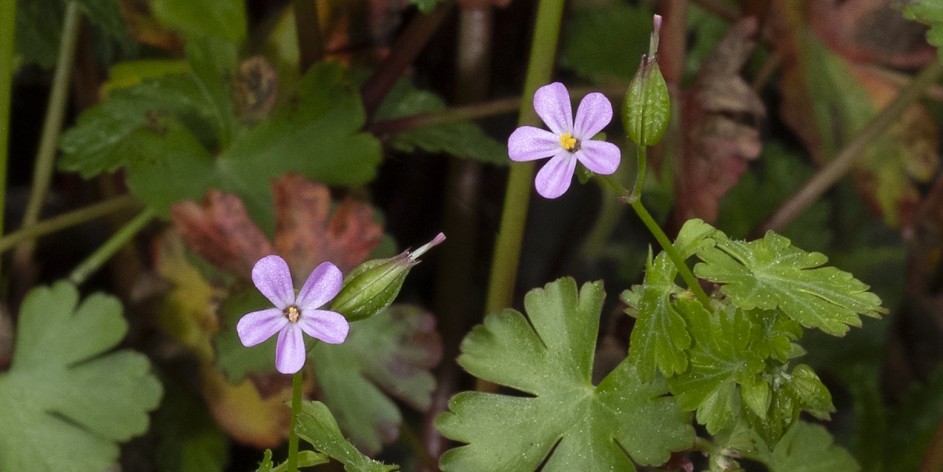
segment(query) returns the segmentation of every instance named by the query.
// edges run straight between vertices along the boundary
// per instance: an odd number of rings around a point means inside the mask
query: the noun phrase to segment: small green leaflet
[[[843,336],[851,326],[861,327],[860,315],[877,317],[885,312],[878,296],[868,290],[868,286],[856,279],[849,273],[830,266],[823,266],[828,258],[820,253],[803,251],[791,245],[789,239],[769,231],[763,239],[750,242],[733,241],[716,232],[717,246],[700,250],[697,255],[703,261],[694,267],[696,276],[721,284],[721,291],[736,305],[748,311],[757,308],[766,310],[779,309],[790,318],[809,328],[817,328],[831,335]]]
[[[763,454],[760,459],[767,464],[771,472],[792,472],[796,471],[811,472],[850,472],[861,471],[860,467],[848,451],[835,444],[833,438],[824,427],[799,421],[790,428],[769,454]]]
[[[684,351],[691,346],[691,338],[687,331],[685,318],[673,302],[686,291],[675,284],[677,271],[666,253],[660,253],[653,259],[649,255],[644,283],[624,292],[621,297],[629,307],[628,313],[638,319],[631,333],[629,359],[636,367],[642,381],[649,382],[654,379],[657,370],[669,376],[683,372],[687,368],[688,356]],[[714,241],[708,237],[717,230],[699,220],[690,220],[682,228],[674,245],[685,259],[700,248],[712,246]]]
[[[303,402],[301,411],[298,415],[295,430],[299,437],[312,444],[319,451],[344,464],[345,471],[352,472],[390,472],[400,470],[397,465],[385,465],[370,458],[361,453],[349,442],[345,439],[329,409],[322,402]]]
[[[756,377],[764,368],[764,361],[750,350],[751,323],[739,309],[711,314],[694,299],[678,300],[678,309],[686,313],[695,344],[690,353],[690,367],[685,373],[669,379],[668,383],[678,400],[680,407],[687,410],[696,410],[699,423],[704,424],[710,434],[716,434],[728,426],[738,415],[739,403],[737,386],[746,383],[754,386]]]
[[[586,283],[579,291],[574,279],[564,278],[532,291],[524,298],[528,317],[510,309],[486,317],[484,324],[475,327],[462,343],[459,363],[468,371],[479,378],[517,389],[529,396],[513,396],[473,392],[460,393],[450,401],[449,410],[436,418],[436,426],[445,437],[467,444],[446,452],[439,461],[443,471],[460,470],[566,471],[583,470],[606,471],[635,471],[634,463],[656,465],[664,463],[673,451],[690,447],[694,438],[689,416],[679,411],[674,399],[665,395],[664,381],[641,383],[633,365],[624,360],[598,385],[592,385],[591,374],[600,313],[604,296],[601,283]]]

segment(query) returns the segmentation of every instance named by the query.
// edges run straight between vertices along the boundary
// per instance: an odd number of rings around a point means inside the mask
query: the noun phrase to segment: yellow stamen
[[[572,151],[577,148],[579,143],[577,139],[570,134],[572,133],[567,132],[560,136],[560,144],[564,149],[568,151]]]
[[[301,313],[296,306],[292,305],[285,309],[285,314],[288,319],[291,323],[297,323],[300,317]]]

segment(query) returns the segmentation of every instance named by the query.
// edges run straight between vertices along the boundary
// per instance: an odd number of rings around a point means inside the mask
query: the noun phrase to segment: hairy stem
[[[765,221],[754,234],[755,238],[770,230],[781,230],[816,201],[843,176],[851,169],[856,158],[862,155],[866,147],[895,122],[905,109],[918,99],[927,87],[935,82],[943,72],[943,62],[938,58],[926,67],[885,107],[870,121],[856,133],[852,140],[831,160],[812,177]]]
[[[111,237],[99,248],[70,273],[68,279],[76,285],[81,285],[90,275],[96,271],[113,255],[126,244],[156,216],[151,209],[145,209]]]

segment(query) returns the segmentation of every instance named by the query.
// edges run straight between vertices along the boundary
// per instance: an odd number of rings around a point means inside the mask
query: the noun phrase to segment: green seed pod
[[[412,252],[407,251],[390,258],[367,261],[355,268],[345,279],[340,292],[334,299],[330,309],[343,315],[350,321],[364,319],[374,315],[391,305],[396,298],[408,273],[412,267],[419,263],[418,258],[427,251],[445,240],[445,234],[439,233],[433,240]]]
[[[656,14],[654,22],[654,30],[651,37],[649,53],[643,57],[640,65],[628,88],[623,105],[622,115],[624,128],[630,140],[641,146],[650,146],[655,144],[660,140],[667,128],[670,117],[670,100],[667,86],[656,60],[658,41],[658,36],[661,24],[661,17]]]

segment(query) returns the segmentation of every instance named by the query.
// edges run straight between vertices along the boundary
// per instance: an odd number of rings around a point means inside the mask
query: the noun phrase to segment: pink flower
[[[333,311],[319,309],[336,296],[342,287],[343,277],[339,269],[331,262],[324,262],[314,269],[298,294],[295,294],[290,271],[286,262],[278,255],[269,255],[257,261],[252,271],[252,280],[260,291],[275,307],[249,313],[243,316],[237,324],[237,332],[242,343],[247,347],[255,346],[278,333],[276,349],[276,368],[280,373],[295,374],[305,364],[306,352],[302,332],[312,337],[331,344],[340,344],[346,339],[350,326],[343,316]]]
[[[621,158],[619,148],[610,142],[589,140],[603,129],[612,119],[612,105],[602,93],[591,93],[585,96],[579,105],[574,123],[568,91],[562,83],[556,82],[539,88],[534,95],[534,108],[538,115],[549,127],[551,131],[529,126],[518,127],[510,136],[508,142],[509,157],[515,161],[528,161],[550,157],[549,162],[543,166],[537,174],[535,184],[538,194],[549,199],[557,198],[569,188],[575,169],[577,161],[595,174],[610,175],[618,168]]]

